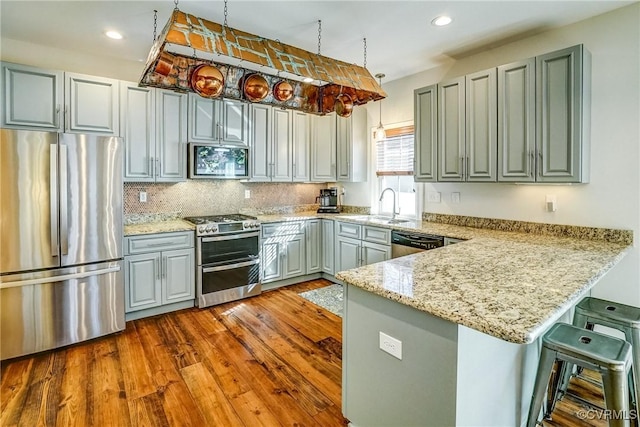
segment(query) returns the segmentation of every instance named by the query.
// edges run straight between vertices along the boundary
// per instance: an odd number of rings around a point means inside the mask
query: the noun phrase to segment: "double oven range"
[[[255,217],[237,214],[230,215],[221,215],[183,218],[196,226],[196,284],[197,298],[196,302],[198,307],[206,307],[251,296],[261,294],[259,250],[259,244],[260,224]]]

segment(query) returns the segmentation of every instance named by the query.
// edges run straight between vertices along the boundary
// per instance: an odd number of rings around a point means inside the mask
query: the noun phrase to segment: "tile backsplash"
[[[315,204],[315,199],[319,194],[320,189],[326,188],[326,184],[304,183],[252,183],[233,180],[189,180],[184,182],[172,184],[150,183],[124,183],[124,215],[143,214],[174,214],[178,217],[235,213],[245,209],[255,209],[282,206]],[[143,203],[139,201],[139,194],[142,190],[147,193],[147,202]],[[250,190],[250,199],[245,199],[245,190]]]

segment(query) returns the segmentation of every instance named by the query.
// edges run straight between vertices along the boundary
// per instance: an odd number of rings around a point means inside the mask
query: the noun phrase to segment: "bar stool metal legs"
[[[606,406],[611,412],[622,415],[610,419],[608,424],[612,427],[629,427],[629,386],[627,378],[631,368],[631,345],[624,340],[562,323],[557,323],[542,337],[542,349],[534,386],[528,418],[527,427],[533,427],[537,426],[539,416],[554,362],[558,361],[559,375],[561,375],[566,365],[574,364],[586,368],[592,369],[602,374]],[[553,397],[545,412],[545,416],[549,415],[554,406],[557,395],[557,390],[552,390]]]
[[[632,373],[630,381],[631,392],[634,405],[637,410],[639,401],[640,373],[640,308],[612,302],[596,298],[586,297],[576,306],[574,316],[573,325],[582,328],[593,330],[594,325],[600,325],[616,329],[624,333],[626,341],[630,343],[632,347],[633,360]],[[568,369],[562,380],[562,389],[565,390],[572,372]]]

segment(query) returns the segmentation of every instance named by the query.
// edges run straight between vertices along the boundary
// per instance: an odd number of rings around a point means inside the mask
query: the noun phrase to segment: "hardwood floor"
[[[1,363],[0,426],[138,426],[311,426],[334,427],[348,424],[341,413],[341,318],[299,297],[298,292],[328,286],[330,281],[317,280],[264,293],[260,296],[205,309],[188,309],[166,315],[129,322],[124,332],[62,349]],[[558,404],[551,421],[544,421],[544,427],[572,427],[607,426],[604,420],[581,420],[574,415],[583,407],[566,397]],[[600,388],[585,380],[572,380],[571,391],[602,406],[602,393]]]
[[[201,310],[196,308],[128,323],[124,332],[62,349],[3,363],[1,371],[0,402],[1,408],[0,425],[121,426],[133,425],[156,426],[334,426],[347,425],[341,414],[341,318],[297,296],[298,292],[326,286],[331,282],[317,280],[265,293],[258,297]]]

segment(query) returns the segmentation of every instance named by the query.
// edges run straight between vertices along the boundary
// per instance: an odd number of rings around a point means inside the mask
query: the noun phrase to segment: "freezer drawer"
[[[123,266],[122,260],[98,264],[1,277],[0,292],[0,359],[3,360],[64,346],[119,331],[125,329]]]

